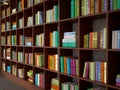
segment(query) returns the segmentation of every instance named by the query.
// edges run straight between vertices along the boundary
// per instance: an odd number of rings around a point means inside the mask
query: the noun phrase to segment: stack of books
[[[120,86],[120,74],[117,74],[116,77],[116,86]]]
[[[63,84],[62,82],[61,90],[79,90],[78,87],[78,85],[74,83],[70,82],[64,82]]]
[[[51,90],[59,90],[59,79],[57,78],[52,78],[51,83]]]
[[[24,78],[24,69],[23,68],[19,68],[18,71],[18,77],[20,78]]]
[[[27,73],[28,81],[32,83],[33,83],[33,70],[29,70]]]
[[[70,47],[74,48],[77,47],[77,41],[76,36],[76,32],[72,31],[74,32],[64,32],[64,36],[62,40],[62,46],[65,47]]]

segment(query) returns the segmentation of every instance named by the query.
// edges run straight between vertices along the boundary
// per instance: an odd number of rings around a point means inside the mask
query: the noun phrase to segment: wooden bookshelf
[[[58,86],[59,90],[64,90],[66,83],[70,82],[70,86],[77,88],[73,90],[89,90],[89,88],[100,87],[104,90],[119,90],[120,88],[119,86],[116,86],[116,77],[120,72],[119,68],[120,62],[120,55],[119,41],[120,43],[118,32],[116,32],[120,30],[120,17],[119,19],[120,13],[120,5],[116,5],[117,1],[111,0],[96,0],[96,3],[92,0],[87,0],[90,2],[85,2],[85,0],[73,0],[10,0],[9,5],[0,7],[0,65],[1,75],[8,78],[13,81],[22,86],[27,90],[50,90],[53,86],[51,85],[53,78],[58,78],[59,82]],[[101,65],[102,62],[105,62],[104,67],[96,65]],[[89,66],[84,67],[87,62]],[[90,69],[87,71],[85,71],[85,67],[86,68]],[[41,82],[37,81],[38,77]],[[84,76],[84,71],[87,76]],[[104,74],[103,72],[101,69],[104,69]],[[101,71],[103,74],[100,76]],[[114,32],[114,38],[112,37]],[[38,3],[37,1],[42,1]],[[102,80],[104,76],[104,81]]]

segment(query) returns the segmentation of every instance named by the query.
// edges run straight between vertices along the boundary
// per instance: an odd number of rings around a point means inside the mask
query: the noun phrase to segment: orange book
[[[54,56],[53,55],[48,55],[48,69],[53,70],[55,69],[55,67],[54,64],[55,66],[54,61],[55,63]]]
[[[100,13],[101,11],[102,6],[101,5],[101,0],[97,0],[97,13]]]
[[[99,81],[104,82],[104,62],[101,62],[101,72],[100,70],[101,74],[101,79],[100,77],[101,80]]]
[[[89,35],[89,48],[92,48],[93,38],[93,32],[90,32]]]
[[[22,10],[24,10],[24,0],[22,0]]]
[[[59,90],[59,86],[53,85],[52,83],[51,88],[53,88],[55,90]]]
[[[54,21],[54,7],[52,10],[52,21]]]

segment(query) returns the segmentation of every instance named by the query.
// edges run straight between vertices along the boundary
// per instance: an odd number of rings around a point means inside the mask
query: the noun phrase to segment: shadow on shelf
[[[0,90],[26,90],[24,88],[20,86],[8,79],[1,76],[0,77]]]

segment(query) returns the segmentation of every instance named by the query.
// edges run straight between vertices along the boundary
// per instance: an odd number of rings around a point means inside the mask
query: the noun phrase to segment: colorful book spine
[[[85,48],[101,48],[106,49],[107,47],[106,43],[107,37],[106,39],[107,30],[108,29],[104,28],[103,29],[97,32],[91,32],[88,34],[86,34],[82,37],[84,37],[83,46]]]
[[[106,83],[106,62],[100,61],[93,61],[91,62],[85,62],[83,72],[83,78],[89,79],[94,81],[94,80],[99,82]]]

